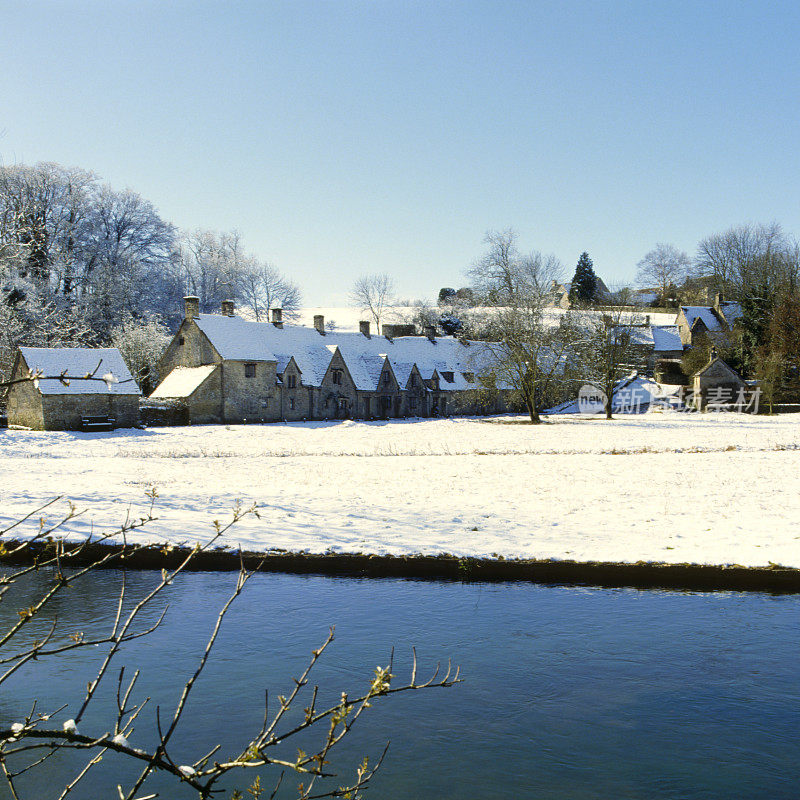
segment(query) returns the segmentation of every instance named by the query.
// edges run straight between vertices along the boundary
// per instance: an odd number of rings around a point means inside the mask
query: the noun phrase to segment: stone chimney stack
[[[190,319],[195,319],[199,317],[199,298],[195,296],[186,296],[184,298],[185,318]]]
[[[714,305],[715,309],[719,311],[721,305],[724,301],[724,294],[721,292],[717,292],[714,297]]]
[[[367,338],[371,338],[370,329],[370,321],[359,321],[359,327],[360,333]]]
[[[325,335],[324,315],[314,315],[314,327],[320,335]]]
[[[235,304],[233,300],[228,299],[221,302],[221,311],[222,315],[233,317],[234,316]]]
[[[271,311],[271,320],[273,325],[277,328],[281,329],[283,328],[282,313],[282,308],[273,308]]]
[[[424,329],[425,336],[431,341],[435,343],[436,333],[436,327],[432,325],[426,325]]]

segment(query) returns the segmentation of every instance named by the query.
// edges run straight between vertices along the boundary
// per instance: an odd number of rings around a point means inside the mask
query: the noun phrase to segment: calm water
[[[333,699],[343,690],[355,692],[395,645],[398,680],[405,675],[411,646],[416,645],[422,666],[450,657],[462,665],[465,682],[455,688],[402,695],[376,705],[339,754],[336,764],[350,767],[365,753],[377,755],[388,738],[392,742],[388,757],[368,796],[379,798],[570,798],[795,798],[800,796],[800,597],[733,594],[696,594],[546,587],[524,584],[469,584],[265,575],[254,577],[229,618],[187,716],[179,756],[186,764],[221,739],[229,756],[243,741],[241,731],[259,726],[265,687],[275,695],[289,692],[291,676],[299,674],[309,651],[323,641],[329,625],[336,624],[337,637],[315,676]],[[140,692],[166,707],[178,697],[182,677],[191,670],[235,578],[231,573],[186,575],[170,594],[167,621],[156,634],[129,647],[120,663],[142,669]],[[45,705],[78,700],[100,654],[96,649],[33,666],[0,696],[0,713],[5,721],[18,719],[36,693]],[[110,624],[120,575],[105,571],[66,595],[51,611],[83,630],[94,620]],[[73,797],[110,798],[119,767],[106,763]],[[42,768],[29,786],[36,800],[51,796],[52,782],[64,781],[61,763]],[[154,582],[152,573],[128,576],[135,594]],[[152,717],[141,722],[131,742],[148,742]],[[14,602],[3,602],[5,615],[16,610]]]

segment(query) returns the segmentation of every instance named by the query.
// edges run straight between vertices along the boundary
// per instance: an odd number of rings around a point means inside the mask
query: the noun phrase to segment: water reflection
[[[312,648],[323,642],[329,624],[337,625],[337,638],[316,676],[331,699],[364,686],[375,664],[386,662],[391,645],[396,646],[398,675],[408,668],[412,643],[424,665],[452,657],[464,667],[465,683],[453,689],[403,696],[376,707],[339,755],[342,764],[352,764],[366,752],[377,754],[385,740],[392,739],[389,757],[371,792],[382,798],[644,798],[795,797],[800,768],[800,691],[798,597],[733,594],[701,594],[548,587],[525,584],[472,584],[264,575],[255,577],[227,620],[213,658],[189,707],[181,753],[189,761],[221,737],[229,754],[245,741],[242,732],[259,726],[264,692],[286,693]],[[167,623],[151,637],[128,647],[120,663],[142,668],[140,692],[167,706],[178,698],[182,680],[202,650],[218,609],[232,589],[235,575],[202,573],[185,576],[169,593]],[[65,696],[77,702],[101,652],[82,651],[23,671],[0,700],[0,712],[6,720],[19,719],[34,692],[51,705]],[[96,621],[111,626],[120,574],[108,571],[93,574],[83,587],[67,593],[51,611],[75,622],[76,629]],[[111,796],[101,782],[117,776],[110,766],[77,796]],[[157,578],[148,572],[128,575],[132,596],[146,592]],[[49,796],[46,778],[57,773],[53,767],[31,787],[36,798]],[[138,726],[136,736],[148,741],[149,719]],[[3,614],[16,613],[14,602],[3,602]]]

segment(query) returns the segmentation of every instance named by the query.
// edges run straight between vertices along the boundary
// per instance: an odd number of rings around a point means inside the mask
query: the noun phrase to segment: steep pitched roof
[[[292,356],[300,369],[304,385],[320,386],[334,353],[338,349],[359,390],[376,390],[384,362],[387,358],[401,386],[405,386],[415,363],[424,379],[430,379],[436,371],[480,373],[480,346],[468,345],[452,337],[437,337],[434,342],[423,336],[396,337],[390,340],[382,336],[367,337],[359,333],[332,331],[322,335],[314,328],[286,324],[282,329],[270,323],[245,321],[240,318],[220,315],[202,314],[194,321],[224,359],[252,361],[275,361],[277,372],[281,375]],[[441,387],[447,389],[470,388],[461,375],[459,380]]]
[[[49,376],[64,374],[70,385],[66,385],[59,380],[37,380],[36,385],[42,395],[69,394],[101,394],[140,395],[140,391],[117,348],[49,348],[19,347],[20,352],[31,372]],[[90,374],[97,379],[110,374],[112,380],[107,383],[101,380],[82,380],[77,376],[85,376]]]
[[[741,304],[735,301],[724,301],[719,304],[720,310],[722,314],[729,326],[733,326],[733,324],[743,316],[743,310]]]
[[[712,307],[682,306],[681,309],[685,317],[690,328],[693,328],[697,320],[701,320],[708,330],[714,332],[722,330],[722,325],[719,318]]]
[[[176,367],[165,378],[151,395],[151,398],[181,398],[188,397],[217,369],[219,365],[203,365],[195,367]]]
[[[652,326],[651,330],[654,344],[654,350],[659,351],[682,351],[683,347],[677,325],[669,326]]]

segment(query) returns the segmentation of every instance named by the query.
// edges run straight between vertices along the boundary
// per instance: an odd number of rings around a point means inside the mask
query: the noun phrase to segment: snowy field
[[[275,548],[315,552],[415,553],[590,560],[800,565],[800,414],[774,417],[666,412],[606,420],[559,416],[538,427],[519,423],[522,418],[277,424],[253,426],[199,426],[86,434],[0,431],[0,523],[8,523],[55,496],[66,495],[87,513],[69,524],[72,535],[101,532],[146,508],[145,490],[158,487],[157,520],[137,536],[138,540],[188,542],[209,536],[213,518],[224,520],[237,500],[259,505],[260,518],[246,517],[227,535],[227,544],[255,550]],[[62,500],[47,512],[51,519],[67,505]]]

